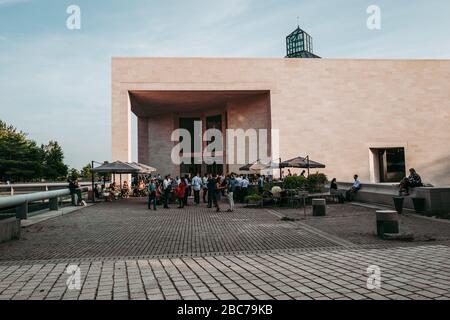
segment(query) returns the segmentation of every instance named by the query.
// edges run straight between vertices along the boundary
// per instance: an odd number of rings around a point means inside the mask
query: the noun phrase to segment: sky
[[[285,57],[285,37],[297,27],[297,23],[314,38],[314,52],[324,58],[373,58],[450,59],[450,1],[446,0],[263,0],[14,0],[0,0],[0,119],[27,133],[30,138],[41,144],[55,139],[63,146],[67,165],[79,169],[92,160],[103,161],[111,158],[111,56],[183,57]],[[70,5],[78,5],[81,10],[81,30],[71,30],[65,25],[69,15],[66,11]],[[377,5],[381,11],[381,30],[369,30],[366,23],[369,16],[366,11],[370,5]],[[133,157],[136,158],[136,126],[133,120]]]

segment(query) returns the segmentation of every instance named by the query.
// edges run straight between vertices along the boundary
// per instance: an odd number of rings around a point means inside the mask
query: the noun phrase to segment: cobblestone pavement
[[[311,207],[307,207],[305,220],[303,209],[277,209],[276,211],[283,216],[297,220],[298,223],[316,228],[322,231],[347,240],[357,245],[374,245],[392,246],[407,245],[409,244],[399,241],[387,242],[376,237],[376,209],[349,204],[327,205],[327,217],[313,217]],[[450,245],[450,221],[446,220],[444,221],[428,218],[424,218],[406,213],[399,216],[399,227],[401,233],[414,235],[414,240],[410,245],[439,244],[443,244]]]
[[[198,255],[209,253],[250,252],[281,249],[339,247],[340,243],[318,235],[301,226],[279,221],[279,218],[265,210],[240,208],[233,213],[217,212],[204,206],[189,206],[182,210],[175,207],[169,210],[160,209],[155,212],[146,209],[146,204],[144,200],[129,199],[131,200],[112,203],[102,203],[65,216],[46,221],[24,229],[21,240],[0,244],[0,264],[5,261],[60,260],[74,258],[132,258],[160,256]]]
[[[420,241],[406,244],[399,242],[381,242],[375,238],[374,210],[350,205],[329,206],[327,218],[312,218],[308,212],[307,220],[301,220],[304,211],[289,209],[250,209],[240,208],[234,213],[216,213],[211,209],[191,206],[183,210],[176,209],[147,211],[143,200],[129,200],[113,203],[103,203],[71,214],[46,221],[24,229],[23,240],[0,244],[0,299],[231,299],[450,299],[450,276],[447,268],[450,261],[449,224],[412,217],[402,217],[402,226],[409,230],[418,230]],[[372,265],[381,267],[381,289],[367,289],[367,268]],[[74,264],[80,268],[80,290],[69,290],[67,284],[70,275],[65,270]],[[281,221],[281,216],[288,216],[300,221]],[[424,245],[426,237],[433,237],[436,241]]]
[[[66,263],[55,263],[15,266],[0,266],[0,299],[165,299],[173,300],[216,299],[226,300],[241,299],[347,299],[450,299],[450,276],[448,272],[448,263],[450,259],[450,248],[446,246],[407,247],[406,248],[320,251],[312,252],[298,252],[267,254],[225,255],[210,257],[85,262],[79,263],[81,278],[81,290],[68,290],[66,285],[69,275],[65,273]],[[367,289],[367,268],[372,265],[381,267],[381,288],[372,290]]]

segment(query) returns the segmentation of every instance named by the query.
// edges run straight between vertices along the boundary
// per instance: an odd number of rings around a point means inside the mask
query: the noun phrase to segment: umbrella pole
[[[306,159],[307,159],[307,164],[308,178],[310,175],[310,165],[309,154]]]
[[[282,171],[281,158],[279,158],[279,163],[280,177],[280,182],[283,178],[282,175]]]
[[[94,188],[95,190],[94,175],[94,170],[93,172],[94,166],[94,161],[92,161],[91,164],[91,174],[92,190],[92,200],[94,204],[96,201],[95,196],[95,192]]]

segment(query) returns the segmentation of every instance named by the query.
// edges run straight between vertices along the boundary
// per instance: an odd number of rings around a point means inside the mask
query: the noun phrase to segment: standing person
[[[159,185],[161,186],[163,183],[163,179],[161,175],[159,174],[158,174],[156,179]]]
[[[229,205],[229,209],[226,211],[229,212],[233,212],[235,204],[234,203],[234,194],[236,187],[237,182],[233,174],[230,176],[229,177],[227,185],[227,194]]]
[[[333,178],[330,185],[330,193],[333,194],[337,192],[338,188],[337,183],[337,179],[335,178]]]
[[[179,184],[175,190],[175,193],[177,196],[179,204],[178,208],[184,208],[185,203],[185,199],[187,192],[187,187],[186,180],[188,179],[181,179],[181,183]]]
[[[205,174],[202,180],[203,196],[203,203],[207,203],[208,184],[208,176],[205,172]]]
[[[194,203],[197,205],[201,204],[200,203],[200,192],[202,184],[202,181],[199,175],[200,174],[196,174],[192,180],[192,186],[194,193]]]
[[[236,185],[235,189],[236,199],[240,202],[241,202],[242,188],[242,183],[243,179],[242,175],[241,175],[236,178]]]
[[[148,191],[148,209],[150,210],[153,203],[153,210],[156,211],[157,209],[156,205],[157,199],[157,187],[154,179],[152,179],[149,184],[147,189]]]
[[[175,191],[178,186],[181,182],[181,181],[177,176],[176,179],[172,179],[171,184],[171,193],[169,199],[171,200],[168,202],[176,202],[177,198],[177,194],[176,196]]]
[[[264,190],[264,177],[262,175],[258,175],[258,181],[257,179],[258,189],[259,193],[262,194]]]
[[[216,208],[216,212],[220,212],[220,207],[219,203],[221,199],[221,193],[223,189],[223,188],[220,176],[218,176],[215,180],[214,190],[213,195],[213,201],[214,205]]]
[[[306,172],[307,171],[303,170],[300,176],[304,178],[307,178],[305,176]]]
[[[183,180],[186,186],[185,191],[185,193],[183,198],[183,202],[184,206],[187,206],[188,204],[188,199],[191,187],[189,176],[190,175],[185,175],[185,178],[180,180],[183,182]]]
[[[208,176],[208,181],[207,185],[208,191],[208,208],[212,208],[213,200],[214,200],[215,188],[216,181],[210,173]]]
[[[249,181],[247,176],[244,176],[243,181],[242,179],[241,196],[241,202],[244,203],[245,199],[245,198],[248,194],[248,187],[250,182]]]
[[[225,196],[225,194],[226,188],[223,188],[225,186],[226,182],[226,178],[222,173],[220,176],[220,183],[222,188],[221,190],[221,195],[224,196]]]
[[[170,175],[167,175],[163,181],[164,202],[164,209],[169,209],[168,202],[170,196],[171,188],[171,184]]]

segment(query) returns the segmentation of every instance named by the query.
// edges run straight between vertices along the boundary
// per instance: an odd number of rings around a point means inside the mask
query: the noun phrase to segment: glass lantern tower
[[[287,54],[286,58],[321,58],[313,53],[313,41],[312,37],[298,26],[299,27],[286,37],[286,42]]]

